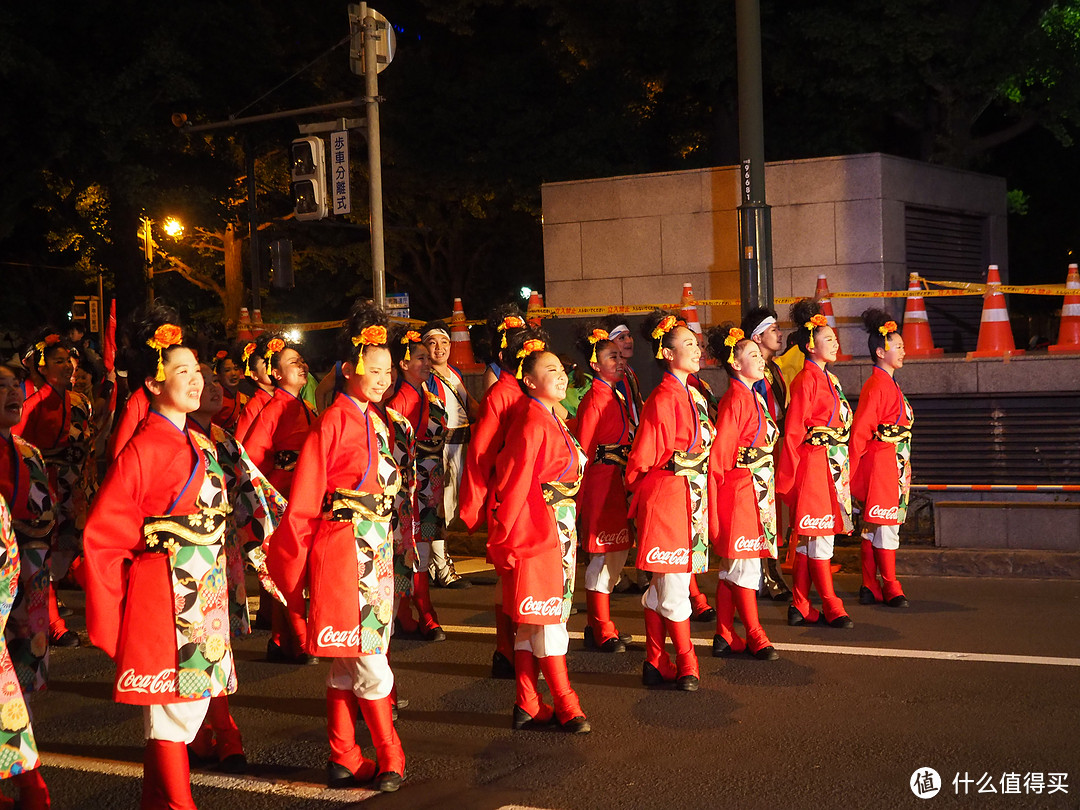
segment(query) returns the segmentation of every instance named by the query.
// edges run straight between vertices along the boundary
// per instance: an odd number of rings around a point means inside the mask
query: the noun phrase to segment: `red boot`
[[[446,639],[446,635],[439,623],[438,617],[431,601],[429,587],[431,583],[426,571],[414,573],[413,582],[413,594],[412,598],[417,607],[419,632],[429,641],[442,641]]]
[[[677,676],[676,688],[683,691],[695,691],[700,687],[698,661],[691,637],[689,619],[680,622],[664,619],[665,625],[675,647]]]
[[[610,617],[610,594],[598,591],[586,590],[588,617],[588,625],[585,632],[585,647],[597,649],[603,652],[624,652],[626,648],[619,636],[618,632]]]
[[[733,626],[735,607],[733,596],[733,587],[725,579],[719,579],[717,586],[716,600],[717,608],[717,618],[716,633],[714,637],[712,653],[714,657],[720,657],[731,654],[743,652],[746,648],[746,641],[735,632]]]
[[[908,607],[909,605],[902,588],[896,577],[895,564],[896,554],[895,550],[889,549],[874,548],[873,553],[877,566],[881,573],[883,600],[888,607]]]
[[[811,606],[809,599],[811,578],[807,554],[797,553],[794,555],[793,572],[793,595],[788,614],[788,625],[795,626],[818,623],[820,616],[819,611]]]
[[[360,698],[359,705],[365,722],[369,730],[376,753],[377,768],[376,789],[383,792],[393,792],[399,788],[405,773],[405,755],[392,720],[393,707],[391,697],[372,700]]]
[[[647,686],[656,686],[666,682],[673,682],[678,674],[665,649],[665,623],[663,618],[655,611],[645,607],[646,655],[643,667],[643,684]]]
[[[706,595],[700,590],[696,579],[696,575],[691,574],[689,585],[689,592],[692,611],[691,618],[695,621],[705,622],[710,621],[716,618],[716,611],[708,604]]]
[[[190,774],[185,743],[151,739],[146,741],[144,756],[144,771],[142,795],[140,806],[141,810],[197,810],[190,789]]]
[[[552,695],[555,714],[562,728],[569,733],[588,733],[591,729],[579,702],[578,697],[570,684],[565,655],[559,656],[548,656],[538,659],[540,668],[544,675]]]
[[[56,594],[55,585],[50,579],[47,599],[49,619],[49,646],[70,647],[80,647],[80,640],[78,634],[68,628],[65,621],[59,614],[59,608]]]
[[[214,732],[216,753],[220,763],[219,770],[228,773],[243,773],[247,765],[246,756],[244,752],[241,733],[230,712],[228,696],[222,695],[210,699],[207,718]]]
[[[503,611],[503,604],[495,604],[494,608],[496,635],[496,649],[493,655],[492,668],[492,678],[510,679],[514,677],[514,668],[515,652],[514,648],[515,636],[514,622],[511,616]]]
[[[29,771],[25,771],[12,777],[12,782],[19,788],[19,798],[16,806],[21,810],[49,810],[51,803],[50,794],[38,767]]]
[[[187,748],[189,760],[189,766],[200,767],[217,762],[217,755],[214,743],[214,731],[207,718],[193,741],[187,744]]]
[[[833,627],[844,628],[853,627],[853,622],[847,614],[842,601],[834,592],[831,564],[831,560],[808,559],[809,567],[814,584],[822,600],[822,610],[829,625]]]
[[[755,590],[732,585],[730,587],[731,597],[737,609],[746,631],[746,645],[754,657],[763,660],[773,660],[779,657],[775,649],[771,644],[760,622]]]
[[[864,536],[861,541],[860,553],[862,576],[859,598],[860,604],[872,604],[883,601],[882,590],[878,583],[877,568],[875,561],[875,550],[870,539]]]
[[[539,663],[530,650],[515,650],[516,698],[513,716],[513,728],[518,729],[545,725],[551,722],[554,714],[553,708],[542,701],[538,688]]]
[[[412,617],[412,603],[413,599],[407,595],[401,595],[396,618],[399,630],[406,636],[413,636],[417,634],[419,626],[418,621]]]
[[[335,689],[327,687],[327,728],[331,753],[328,763],[328,786],[333,787],[347,787],[370,781],[376,774],[376,763],[363,757],[362,751],[356,740],[356,723],[358,712],[358,702],[352,690]]]

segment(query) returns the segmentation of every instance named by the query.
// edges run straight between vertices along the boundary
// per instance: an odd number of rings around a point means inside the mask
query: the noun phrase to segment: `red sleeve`
[[[423,409],[421,400],[417,397],[409,395],[407,389],[412,390],[408,385],[404,383],[387,403],[387,407],[394,410],[406,418],[412,427],[415,437],[422,437],[426,430],[426,425],[421,426],[420,421]]]
[[[645,404],[632,446],[626,470],[626,481],[628,489],[632,491],[642,482],[650,470],[667,463],[673,453],[675,436],[675,409],[677,405],[658,387],[654,393]]]
[[[785,431],[782,451],[776,477],[776,491],[779,496],[788,496],[794,488],[800,456],[799,449],[805,439],[807,424],[816,394],[817,382],[816,377],[801,371],[793,381],[789,406],[785,419]]]
[[[544,438],[542,429],[528,415],[531,409],[524,409],[507,431],[506,442],[497,458],[491,484],[495,499],[492,520],[495,525],[489,528],[489,554],[493,561],[500,560],[510,564],[514,547],[528,545],[538,539],[527,532],[519,532],[513,530],[521,514],[525,509],[530,490],[537,484],[538,468],[544,452]]]
[[[141,386],[126,399],[122,414],[112,433],[108,450],[110,460],[115,461],[134,433],[138,426],[148,413],[148,404],[144,390]]]
[[[274,436],[282,411],[275,399],[268,403],[256,416],[243,442],[251,461],[261,470],[267,471],[273,469],[272,459],[267,463],[268,458],[273,450]]]
[[[498,390],[497,386],[493,386],[485,393],[480,409],[479,417],[472,427],[469,443],[466,452],[465,466],[459,498],[459,515],[470,531],[475,531],[483,522],[483,514],[498,454],[502,448],[502,442],[499,438],[500,418],[495,409],[493,392]],[[503,414],[502,419],[509,419],[512,411]]]
[[[851,480],[855,480],[857,467],[878,425],[884,421],[883,415],[888,406],[881,386],[875,383],[873,373],[862,387],[849,439],[849,463]]]
[[[598,403],[598,398],[591,389],[585,395],[579,406],[574,432],[589,464],[595,456],[596,448],[599,443],[597,436],[597,430],[601,417],[601,410]]]

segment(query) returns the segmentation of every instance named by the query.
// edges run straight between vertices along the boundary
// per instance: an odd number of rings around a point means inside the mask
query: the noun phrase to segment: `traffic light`
[[[291,177],[296,219],[302,221],[319,220],[327,217],[327,179],[325,165],[324,143],[319,136],[306,136],[292,141],[292,154]]]

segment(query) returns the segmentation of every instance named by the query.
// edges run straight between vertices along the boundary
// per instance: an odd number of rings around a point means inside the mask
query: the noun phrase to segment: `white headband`
[[[451,339],[451,335],[444,329],[440,327],[435,327],[426,331],[422,336],[422,340],[426,341],[427,338],[433,334],[440,334],[444,336],[449,340]]]
[[[750,335],[751,339],[763,333],[770,326],[777,323],[777,319],[771,316],[768,316],[758,324]]]
[[[619,335],[623,333],[629,334],[630,330],[625,324],[621,324],[616,326],[608,332],[609,339],[613,339]]]

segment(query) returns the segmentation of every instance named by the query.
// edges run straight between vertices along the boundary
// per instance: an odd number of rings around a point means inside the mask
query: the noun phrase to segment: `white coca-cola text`
[[[143,694],[160,694],[173,693],[177,692],[176,673],[175,669],[170,668],[161,670],[158,674],[136,674],[132,667],[123,672],[117,685],[117,692],[135,692]]]
[[[753,538],[748,538],[741,536],[734,542],[734,550],[736,553],[747,552],[758,552],[768,549],[768,544],[764,535],[761,536]]]
[[[530,596],[526,596],[521,602],[519,606],[519,614],[524,615],[547,616],[556,616],[561,615],[563,598],[557,597],[552,597],[544,601],[539,601]]]
[[[320,630],[317,637],[317,644],[321,647],[359,647],[360,641],[360,629],[358,625],[349,630],[337,630],[331,625],[327,625]]]
[[[656,564],[678,566],[684,566],[689,564],[690,558],[690,553],[688,548],[681,548],[676,550],[664,551],[655,547],[650,549],[646,556],[646,562],[650,564]]]
[[[830,530],[834,529],[835,518],[832,514],[820,517],[803,516],[799,523],[799,530]]]
[[[623,544],[628,540],[628,530],[624,529],[617,532],[600,532],[596,538],[596,544],[600,546]]]
[[[895,521],[898,517],[898,507],[894,506],[887,509],[883,509],[876,504],[871,506],[867,513],[868,519],[873,519]]]

